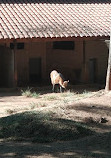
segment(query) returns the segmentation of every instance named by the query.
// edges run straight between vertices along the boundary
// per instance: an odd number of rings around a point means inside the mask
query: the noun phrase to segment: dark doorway
[[[40,83],[41,81],[41,58],[30,58],[29,61],[29,77],[30,83]]]
[[[97,79],[96,75],[97,73],[97,62],[96,58],[92,58],[94,59],[90,59],[89,62],[89,75],[90,83],[95,83]]]
[[[13,53],[10,48],[4,47],[5,46],[0,46],[0,87],[6,88],[11,87],[15,86],[14,85],[14,57]]]

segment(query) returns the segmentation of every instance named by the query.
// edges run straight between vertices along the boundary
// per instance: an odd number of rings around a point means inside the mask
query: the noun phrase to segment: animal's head
[[[66,89],[69,82],[69,79],[68,81],[64,81],[62,87]]]

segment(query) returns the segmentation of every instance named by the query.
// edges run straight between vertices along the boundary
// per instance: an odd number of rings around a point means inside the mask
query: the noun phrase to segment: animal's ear
[[[67,82],[69,83],[69,79]]]

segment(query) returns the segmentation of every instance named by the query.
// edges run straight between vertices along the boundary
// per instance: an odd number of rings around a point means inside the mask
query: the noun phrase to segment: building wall
[[[7,45],[0,45],[0,87],[13,87],[14,83],[14,67],[13,56],[14,58],[13,53],[14,52],[10,52],[12,51],[7,47],[5,46]]]
[[[49,81],[50,83],[50,72],[54,69],[62,73],[66,80],[69,79],[71,84],[77,84],[82,82],[85,83],[89,83],[90,81],[90,60],[92,59],[96,59],[96,82],[100,83],[105,82],[107,66],[108,54],[108,49],[105,43],[101,40],[87,40],[83,42],[83,40],[77,40],[79,39],[75,40],[75,49],[73,50],[65,50],[53,49],[53,43],[52,41],[48,42],[42,41],[44,42],[34,42],[29,40],[28,42],[24,42],[24,49],[20,49],[20,50],[16,49],[15,52],[15,56],[17,75],[17,80],[18,85],[22,85],[29,84],[29,62],[30,58],[41,58],[41,69],[42,81]],[[10,74],[14,72],[13,67],[14,63],[13,59],[14,59],[13,55],[13,50],[9,49],[10,45],[10,41],[8,42],[3,46],[7,48],[4,50],[1,49],[1,53],[2,51],[7,52],[11,52],[9,56],[7,55],[5,56],[7,61],[11,61],[11,64],[8,63],[9,66],[10,64],[12,68],[8,69],[8,71]],[[1,58],[2,58],[3,54],[0,54]],[[0,71],[2,66],[0,63]],[[7,66],[4,68],[7,69]],[[3,75],[8,75],[8,73],[6,74]],[[37,69],[35,66],[35,70]]]
[[[100,83],[104,83],[106,78],[107,67],[108,59],[108,48],[104,41],[100,40],[96,40],[92,41],[93,40],[89,41],[86,41],[85,44],[85,58],[86,56],[85,63],[85,67],[86,71],[85,76],[85,80],[86,82],[90,82],[90,70],[89,66],[90,62],[90,59],[96,59],[96,82]]]
[[[26,83],[27,85],[30,81],[29,80],[29,60],[32,58],[41,58],[41,76],[43,81],[46,75],[46,53],[45,49],[46,51],[45,43],[43,42],[27,42],[29,43],[25,43],[25,46],[23,50],[16,50],[17,67],[17,72],[18,84],[21,84],[19,85]],[[35,72],[37,68],[35,66]]]
[[[75,49],[73,50],[63,50],[53,49],[53,42],[48,42],[46,45],[46,51],[47,69],[47,78],[49,78],[49,75],[52,70],[55,69],[63,74],[66,79],[69,79],[72,84],[85,83],[97,82],[98,83],[103,83],[105,82],[107,66],[108,54],[108,48],[105,43],[101,40],[85,40],[87,41],[79,40],[75,40]],[[91,81],[92,72],[91,71],[90,64],[90,60],[91,60],[94,59],[96,60],[96,79],[93,81]]]
[[[73,50],[67,50],[53,49],[53,42],[47,42],[46,47],[46,53],[47,69],[47,78],[49,78],[49,75],[52,70],[56,69],[57,71],[62,73],[66,80],[69,79],[71,83],[73,83],[80,82],[81,78],[82,71],[83,57],[83,42],[81,41],[75,41],[75,49]]]
[[[17,84],[18,86],[22,85],[27,85],[30,83],[29,76],[29,63],[30,59],[35,58],[41,58],[41,77],[42,81],[44,81],[46,77],[46,43],[44,42],[33,42],[29,40],[29,41],[22,41],[22,43],[24,42],[24,49],[17,49],[17,44],[21,42],[17,42],[13,44],[15,44],[14,49],[11,49],[10,47],[10,43],[13,43],[9,41],[5,43],[1,43],[0,50],[0,75],[4,77],[0,78],[0,83],[4,83],[1,81],[3,80],[6,87],[10,87],[6,85],[10,85],[9,84],[12,86],[15,84],[14,79],[17,78]],[[33,71],[36,71],[37,67],[34,67],[35,70]],[[17,72],[17,74],[13,74],[16,72]],[[12,78],[13,75],[13,80]],[[11,83],[12,82],[14,83]]]

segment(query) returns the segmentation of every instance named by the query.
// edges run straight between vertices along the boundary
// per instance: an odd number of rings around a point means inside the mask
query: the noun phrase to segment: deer
[[[50,76],[52,85],[53,85],[52,91],[54,92],[55,88],[55,85],[58,84],[59,84],[60,88],[60,92],[62,92],[62,88],[66,89],[68,84],[69,80],[68,81],[64,81],[64,78],[62,74],[57,72],[58,71],[55,70],[51,71]]]

